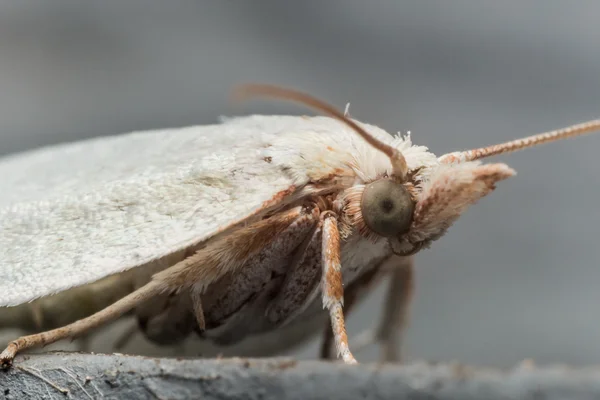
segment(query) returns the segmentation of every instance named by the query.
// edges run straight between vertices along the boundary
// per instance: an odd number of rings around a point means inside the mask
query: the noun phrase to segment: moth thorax
[[[396,237],[407,232],[410,228],[415,207],[415,203],[411,194],[405,185],[392,179],[383,178],[368,184],[364,187],[361,200],[361,212],[363,221],[368,228],[375,233],[384,237]]]

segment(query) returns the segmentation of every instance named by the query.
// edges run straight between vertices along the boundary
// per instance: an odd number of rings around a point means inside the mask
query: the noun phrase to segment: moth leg
[[[199,332],[204,332],[206,329],[206,325],[204,313],[202,304],[201,293],[192,290],[191,293],[192,309],[196,319],[198,326]]]
[[[371,344],[379,343],[381,347],[381,354],[380,358],[382,362],[397,362],[401,360],[401,348],[404,334],[408,321],[410,306],[414,291],[414,256],[406,257],[400,257],[394,256],[390,261],[394,263],[387,272],[390,275],[389,284],[384,303],[384,307],[381,319],[377,328],[361,333],[353,342],[355,349],[359,349]]]
[[[0,365],[4,368],[9,367],[18,352],[24,350],[39,346],[44,346],[66,338],[72,338],[80,336],[99,326],[116,319],[131,310],[138,305],[160,294],[165,289],[159,282],[151,281],[151,282],[100,311],[92,315],[62,327],[48,331],[36,334],[21,337],[9,343],[5,350],[0,355]]]
[[[322,343],[320,349],[320,358],[327,360],[333,360],[336,356],[333,351],[334,349],[334,333],[332,328],[328,326],[325,330],[323,337]],[[355,304],[354,297],[350,298],[346,295],[344,298],[344,313],[345,317],[347,317]],[[345,292],[348,293],[348,291]]]
[[[341,270],[340,253],[340,236],[336,217],[334,213],[326,211],[322,214],[323,223],[322,260],[323,265],[321,286],[322,285],[323,306],[329,310],[331,323],[337,354],[342,357],[343,361],[347,364],[357,364],[356,360],[350,351],[346,332],[344,316],[342,308],[343,302],[343,283]]]
[[[370,269],[355,281],[351,283],[344,293],[344,313],[346,317],[350,314],[363,294],[373,286],[381,281],[382,274],[381,267],[387,259],[387,258]],[[333,338],[333,330],[328,326],[325,330],[320,350],[320,357],[323,359],[332,359],[336,357],[332,351],[334,347]],[[353,341],[352,341],[355,352],[358,348]]]

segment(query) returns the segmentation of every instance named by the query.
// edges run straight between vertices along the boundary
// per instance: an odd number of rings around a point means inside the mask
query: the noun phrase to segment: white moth
[[[193,331],[218,342],[236,342],[246,337],[301,325],[311,306],[320,303],[329,313],[336,352],[346,363],[355,363],[345,332],[343,297],[355,296],[386,263],[410,268],[413,255],[439,238],[468,207],[495,189],[496,183],[516,173],[503,163],[481,164],[480,159],[600,129],[598,120],[493,146],[436,156],[422,146],[412,145],[410,137],[394,137],[378,127],[359,122],[306,94],[266,85],[253,85],[242,88],[243,95],[267,95],[295,101],[325,112],[329,117],[255,116],[227,119],[222,124],[128,134],[54,146],[6,157],[0,163],[0,307],[12,307],[51,298],[95,282],[105,282],[97,296],[103,300],[78,321],[12,341],[0,356],[2,364],[9,367],[18,351],[82,335],[135,309],[146,316],[145,322],[165,330],[156,336],[182,337]],[[131,273],[146,277],[141,284],[123,289],[118,285]],[[388,309],[404,311],[408,297],[403,294]],[[406,290],[408,277],[396,271],[396,277]],[[387,318],[399,318],[392,311]]]

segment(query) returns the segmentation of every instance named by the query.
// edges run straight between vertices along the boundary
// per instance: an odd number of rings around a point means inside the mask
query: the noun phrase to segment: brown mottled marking
[[[345,170],[341,168],[335,168],[333,171],[324,176],[312,176],[313,181],[312,182],[313,186],[318,187],[325,185],[332,185],[343,184],[344,182],[349,183],[354,179],[354,176],[350,170]]]
[[[296,191],[296,187],[293,185],[289,187],[289,188],[276,193],[272,198],[264,202],[260,208],[261,210],[263,209],[267,209],[276,205],[280,203],[284,200],[289,197]]]

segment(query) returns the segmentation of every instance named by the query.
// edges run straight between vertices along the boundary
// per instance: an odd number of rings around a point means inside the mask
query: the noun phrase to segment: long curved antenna
[[[278,98],[302,104],[308,107],[319,111],[339,120],[347,125],[362,137],[372,146],[387,155],[391,162],[392,166],[392,175],[398,178],[403,182],[406,178],[408,170],[406,161],[402,153],[395,148],[380,141],[367,132],[356,123],[334,107],[316,98],[302,92],[273,85],[261,84],[248,84],[239,86],[234,92],[234,98],[240,100],[248,98],[261,96]]]
[[[546,143],[574,137],[600,130],[600,120],[593,120],[574,125],[568,127],[531,136],[481,148],[445,154],[438,159],[443,163],[449,163],[471,161],[480,159],[500,154],[512,152],[521,150]]]

